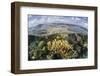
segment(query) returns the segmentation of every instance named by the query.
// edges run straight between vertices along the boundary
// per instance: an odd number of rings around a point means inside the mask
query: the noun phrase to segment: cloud
[[[72,16],[48,16],[34,15],[30,15],[28,16],[29,20],[29,28],[37,26],[39,24],[53,23],[61,23],[72,24],[80,26],[86,28],[88,28],[88,17],[84,17]]]

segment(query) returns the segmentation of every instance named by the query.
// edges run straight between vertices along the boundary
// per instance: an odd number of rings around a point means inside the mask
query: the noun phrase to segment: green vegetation
[[[40,36],[30,36],[29,34],[28,38],[29,36],[28,43],[28,47],[29,53],[28,57],[29,55],[28,59],[31,60],[48,60],[52,59],[50,60],[57,59],[76,59],[83,58],[87,58],[88,46],[87,39],[88,39],[86,34],[80,33],[73,33],[69,34],[53,34],[53,35],[38,37]]]

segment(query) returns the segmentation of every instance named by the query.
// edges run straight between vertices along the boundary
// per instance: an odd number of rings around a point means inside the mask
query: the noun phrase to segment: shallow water
[[[88,41],[87,43],[88,39],[87,41],[88,38],[87,34],[77,33],[71,33],[69,34],[54,34],[47,36],[39,36],[29,35],[28,38],[28,60],[47,60],[62,59],[80,59],[87,58],[88,56]]]

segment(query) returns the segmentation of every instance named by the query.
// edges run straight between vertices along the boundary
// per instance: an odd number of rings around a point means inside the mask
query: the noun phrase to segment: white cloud
[[[77,17],[71,17],[57,16],[37,16],[40,18],[36,18],[36,15],[35,17],[33,16],[32,20],[29,20],[29,28],[32,27],[34,27],[39,24],[52,23],[61,23],[72,24],[80,26],[86,28],[88,27],[88,20],[87,22],[84,18],[83,20],[81,16],[81,18]],[[32,16],[32,15],[31,14],[31,16]]]

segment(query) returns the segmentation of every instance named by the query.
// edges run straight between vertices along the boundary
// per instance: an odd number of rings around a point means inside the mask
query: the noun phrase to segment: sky
[[[46,15],[28,15],[28,26],[29,28],[37,26],[39,24],[43,24],[56,23],[61,23],[72,24],[80,26],[86,28],[88,28],[88,17],[72,16],[60,16]]]

